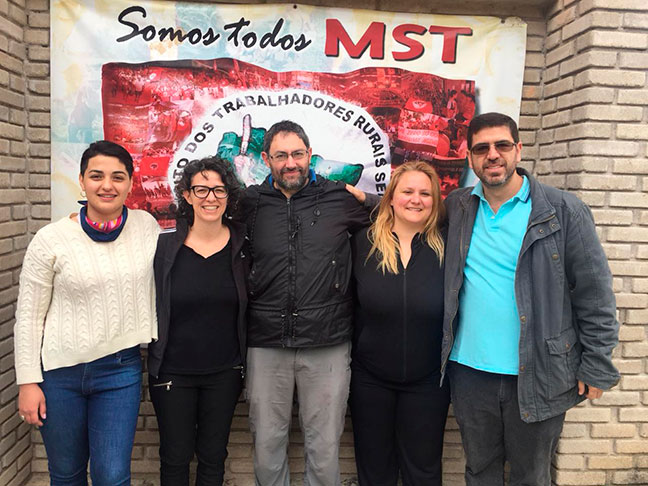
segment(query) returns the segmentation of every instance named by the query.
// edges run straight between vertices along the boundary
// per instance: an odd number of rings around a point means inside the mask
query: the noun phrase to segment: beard
[[[516,169],[515,165],[513,164],[504,163],[503,167],[504,171],[504,174],[500,176],[495,176],[495,177],[486,175],[485,171],[483,166],[479,172],[475,171],[475,173],[479,179],[485,186],[492,187],[499,187],[504,185],[510,180],[514,173]]]
[[[282,169],[276,178],[274,177],[275,182],[279,188],[283,189],[287,191],[295,191],[300,189],[305,186],[308,179],[308,175],[306,170],[301,168],[297,168],[294,170],[288,170]],[[290,180],[287,180],[283,175],[287,173],[297,173],[300,175],[298,177]]]

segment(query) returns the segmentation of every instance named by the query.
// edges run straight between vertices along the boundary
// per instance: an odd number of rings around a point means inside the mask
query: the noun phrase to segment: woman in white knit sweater
[[[90,458],[90,473],[93,486],[130,485],[130,459],[140,401],[141,369],[140,345],[157,337],[155,298],[152,264],[159,228],[154,218],[144,211],[127,210],[124,203],[132,186],[133,160],[123,147],[108,141],[92,143],[82,155],[79,182],[88,199],[81,211],[50,224],[38,231],[27,249],[22,268],[14,334],[17,383],[19,387],[19,415],[26,422],[40,427],[48,458],[51,485],[87,485],[87,465]]]

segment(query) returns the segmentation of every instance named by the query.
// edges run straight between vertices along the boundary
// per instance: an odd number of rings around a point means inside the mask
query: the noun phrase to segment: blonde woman
[[[443,314],[443,268],[445,211],[441,198],[438,178],[433,168],[425,162],[408,162],[395,170],[378,209],[376,220],[371,227],[355,235],[353,241],[355,296],[355,331],[352,356],[351,407],[359,483],[368,486],[396,486],[400,474],[403,485],[441,485],[441,461],[444,430],[449,402],[449,390],[447,385],[440,387],[440,360]]]

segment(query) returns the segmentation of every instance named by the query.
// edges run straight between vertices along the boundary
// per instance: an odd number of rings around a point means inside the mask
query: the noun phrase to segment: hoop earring
[[[82,198],[87,198],[86,192],[83,190],[81,190],[80,193]]]

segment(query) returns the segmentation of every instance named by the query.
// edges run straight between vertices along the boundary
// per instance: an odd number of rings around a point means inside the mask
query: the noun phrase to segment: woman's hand
[[[39,385],[34,383],[19,385],[19,395],[18,402],[19,414],[28,424],[42,426],[44,423],[40,420],[46,418],[46,404],[44,395]]]
[[[365,192],[349,184],[345,184],[345,186],[346,190],[354,196],[358,201],[361,204],[365,202],[366,195]]]

